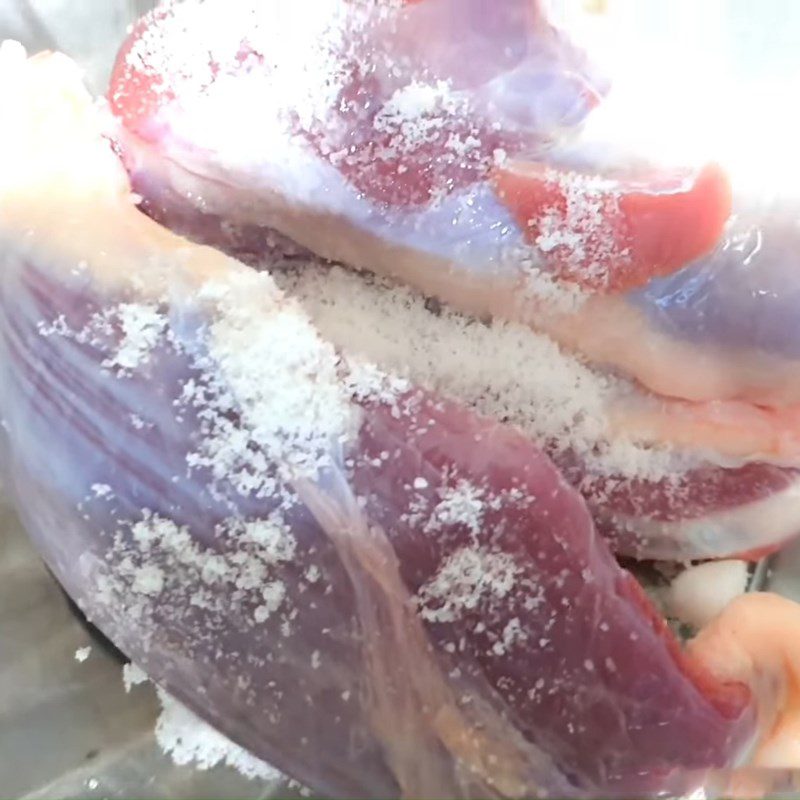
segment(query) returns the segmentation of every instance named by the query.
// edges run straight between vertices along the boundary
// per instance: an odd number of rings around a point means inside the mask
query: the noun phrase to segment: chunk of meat
[[[678,404],[633,390],[623,394],[606,409],[613,431],[612,439],[631,440],[673,448],[693,461],[711,460],[711,469],[682,470],[675,481],[629,481],[626,476],[607,471],[586,483],[586,469],[568,472],[590,500],[599,524],[620,550],[642,557],[691,559],[726,557],[774,548],[800,532],[796,472],[789,468],[798,461],[795,416],[742,404]],[[158,151],[140,142],[124,151],[136,191],[145,197],[145,208],[151,216],[197,240],[213,242],[252,264],[264,264],[288,252],[299,263],[308,262],[308,253],[275,231],[289,232],[295,241],[306,241],[307,232],[313,230],[319,250],[327,257],[343,256],[368,268],[374,263],[385,265],[389,272],[422,287],[428,295],[451,297],[454,306],[478,314],[487,297],[485,286],[478,277],[466,275],[456,282],[443,262],[420,262],[398,247],[386,248],[357,228],[344,228],[321,215],[261,202],[250,193],[232,194],[230,188],[208,181],[163,158]],[[598,342],[617,318],[624,333],[624,311],[615,316],[623,301],[610,297],[611,306],[601,311],[592,298],[576,312],[564,315],[559,325],[560,338],[571,339],[573,326],[597,324]],[[498,320],[504,310],[528,303],[514,288],[495,277],[492,291],[501,292]],[[691,488],[706,501],[680,512],[681,502]],[[242,213],[239,224],[230,223],[233,206]],[[359,346],[370,348],[373,340],[358,335]],[[186,199],[203,197],[202,211]],[[665,505],[671,508],[669,520],[660,518]],[[623,350],[636,336],[617,342]],[[608,486],[619,486],[609,502]],[[405,365],[393,361],[393,369],[404,369]],[[240,222],[260,216],[261,222]]]
[[[612,380],[559,349],[552,341],[524,327],[495,321],[485,325],[402,287],[296,255],[285,261],[274,255],[270,261],[284,270],[275,273],[285,291],[298,298],[322,334],[345,352],[353,353],[471,407],[479,413],[513,424],[547,451],[571,483],[584,494],[597,525],[617,552],[644,558],[682,561],[762,553],[776,549],[800,532],[800,488],[797,472],[764,463],[722,466],[707,455],[694,457],[690,446],[662,450],[632,441],[616,423],[653,400],[641,396],[626,382]]]
[[[124,171],[99,133],[103,129],[74,65],[61,56],[26,57],[9,48],[0,51],[0,98],[14,121],[0,132],[0,406],[16,496],[25,524],[55,574],[94,622],[158,682],[233,739],[321,792],[360,797],[579,796],[682,793],[700,784],[708,770],[737,762],[752,735],[753,711],[746,689],[715,680],[686,657],[633,579],[618,566],[595,531],[585,505],[549,460],[518,432],[422,391],[404,386],[369,364],[343,361],[271,280],[212,250],[181,240],[135,210]]]
[[[486,178],[495,149],[512,145],[537,151],[580,122],[597,101],[606,84],[593,75],[585,58],[545,18],[538,0],[429,0],[408,4],[315,0],[312,8],[287,9],[275,0],[264,3],[206,4],[190,0],[158,8],[136,26],[115,67],[110,95],[112,108],[132,131],[146,139],[160,136],[171,107],[190,92],[215,93],[215,85],[243,76],[254,91],[263,92],[264,113],[281,116],[288,130],[304,139],[321,159],[335,166],[353,189],[378,204],[411,208]],[[170,59],[161,50],[189,34],[192,51],[173,51]],[[292,86],[291,91],[274,90],[280,81]],[[295,48],[311,57],[299,62]]]
[[[527,3],[505,3],[480,17],[481,2],[470,0],[462,14],[447,13],[449,0],[435,0],[365,16],[331,0],[328,15],[317,27],[295,26],[320,63],[313,69],[299,66],[276,41],[288,28],[287,12],[259,6],[269,23],[249,38],[246,58],[226,5],[186,3],[147,17],[120,55],[109,94],[123,125],[118,137],[135,186],[150,212],[171,227],[258,260],[259,242],[274,229],[321,256],[396,278],[467,313],[520,321],[535,327],[600,365],[627,374],[658,394],[687,402],[653,404],[645,414],[634,409],[621,417],[625,434],[713,453],[720,460],[800,465],[800,447],[794,433],[800,389],[790,355],[767,342],[791,339],[784,312],[764,315],[760,307],[789,308],[793,301],[782,274],[794,233],[776,218],[741,216],[742,197],[734,200],[735,216],[722,231],[731,202],[727,179],[716,166],[700,170],[683,191],[631,191],[637,168],[616,164],[605,179],[624,183],[625,234],[613,239],[607,254],[592,239],[589,260],[568,250],[557,226],[532,244],[524,202],[507,207],[495,191],[494,161],[545,163],[564,174],[608,172],[592,158],[591,140],[558,146],[577,106],[585,118],[587,85],[604,90],[580,54]],[[214,74],[194,55],[207,47],[226,65]],[[386,25],[388,46],[379,54],[370,49],[370,35]],[[354,76],[348,65],[355,51],[369,67],[369,76]],[[579,190],[575,203],[588,214],[598,202]],[[459,38],[448,25],[463,26],[471,35]],[[601,227],[620,228],[603,211]],[[211,22],[225,18],[224,37]],[[301,86],[288,97],[280,89],[285,85]],[[468,41],[477,56],[462,58]],[[763,253],[752,250],[762,240],[769,243]],[[252,115],[254,96],[264,114]],[[729,300],[711,303],[711,293]],[[516,94],[517,79],[527,88]]]

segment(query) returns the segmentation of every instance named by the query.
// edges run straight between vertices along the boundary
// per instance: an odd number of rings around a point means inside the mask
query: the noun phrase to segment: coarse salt
[[[132,662],[127,664],[123,665],[122,674],[124,688],[126,693],[130,693],[133,687],[147,683],[149,679],[146,673],[137,665]]]
[[[89,657],[92,651],[92,647],[87,645],[86,647],[78,648],[75,652],[74,657],[77,662],[82,663],[86,661]]]
[[[602,474],[658,479],[675,474],[675,455],[668,450],[655,449],[611,433],[608,410],[635,390],[626,380],[594,370],[547,338],[524,325],[498,320],[488,324],[444,307],[431,311],[424,297],[413,290],[336,267],[327,268],[309,262],[296,271],[275,276],[285,290],[298,298],[324,336],[343,349],[350,359],[364,359],[392,374],[458,400],[483,415],[515,425],[538,442],[579,454],[590,468]]]
[[[474,537],[481,531],[483,524],[483,517],[485,509],[484,491],[463,479],[457,482],[455,486],[447,487],[440,491],[440,498],[426,526],[426,530],[433,531],[445,526],[460,525],[465,526]]]
[[[574,274],[580,273],[593,278],[598,285],[607,285],[609,276],[607,270],[608,265],[630,262],[630,253],[624,243],[625,221],[619,205],[619,194],[613,181],[572,172],[556,172],[551,170],[546,173],[545,180],[558,188],[563,204],[545,208],[540,218],[532,221],[540,230],[534,244],[544,253],[557,253]]]
[[[513,589],[520,570],[511,555],[502,551],[494,552],[481,546],[467,546],[458,549],[445,560],[433,578],[423,585],[417,594],[420,615],[425,621],[443,623],[457,621],[465,614],[476,609],[484,601],[503,601]]]
[[[206,771],[220,765],[226,765],[235,769],[246,778],[278,782],[283,776],[274,767],[259,759],[217,731],[176,700],[159,688],[157,692],[162,709],[156,724],[155,735],[159,746],[178,765],[193,765],[197,770]]]

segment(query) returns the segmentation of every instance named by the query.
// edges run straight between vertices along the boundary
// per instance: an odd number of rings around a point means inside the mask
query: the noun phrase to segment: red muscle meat
[[[576,282],[596,291],[620,292],[644,286],[653,278],[671,274],[711,251],[719,242],[732,209],[731,190],[728,177],[718,165],[708,165],[693,175],[643,174],[618,179],[593,177],[538,163],[511,163],[496,170],[495,183],[499,196],[509,207],[531,243],[543,250],[549,269],[560,278]]]

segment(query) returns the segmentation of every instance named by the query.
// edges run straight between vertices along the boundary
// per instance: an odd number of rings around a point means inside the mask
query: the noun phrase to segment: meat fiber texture
[[[17,45],[0,49],[0,98],[9,115],[0,147],[0,408],[13,492],[26,527],[51,569],[92,620],[161,686],[239,744],[316,789],[336,796],[492,797],[680,794],[702,784],[706,771],[738,764],[755,736],[755,713],[747,687],[720,682],[685,656],[634,580],[616,562],[596,532],[586,506],[547,457],[519,432],[385,373],[372,364],[342,358],[268,275],[173,235],[136,210],[126,174],[102,133],[104,126],[69,59],[53,54],[28,59]]]
[[[678,285],[698,270],[726,276],[725,291],[755,298],[753,255],[747,262],[747,282],[722,262],[742,255],[725,229],[732,202],[727,176],[717,165],[671,170],[619,164],[586,141],[579,125],[602,100],[608,83],[533,3],[510,0],[494,4],[437,0],[406,4],[317,0],[315,20],[281,3],[188,2],[166,5],[141,21],[120,54],[108,98],[122,125],[115,135],[146,211],[169,227],[261,265],[289,253],[301,258],[307,251],[398,280],[455,312],[536,329],[513,354],[534,377],[585,368],[568,351],[591,357],[599,368],[577,389],[573,379],[550,391],[545,405],[571,409],[577,396],[583,404],[566,424],[550,425],[535,389],[517,401],[507,398],[499,418],[519,423],[533,407],[535,422],[526,432],[551,454],[587,499],[599,525],[619,552],[647,558],[695,559],[764,554],[800,532],[797,438],[791,408],[769,409],[749,403],[758,397],[722,390],[696,395],[667,389],[698,374],[702,380],[755,361],[704,350],[682,320],[667,337],[651,318],[666,318],[696,295],[697,326],[706,325],[705,288],[692,295]],[[476,406],[476,393],[434,374],[414,375],[415,380]],[[762,319],[739,304],[744,328]],[[658,313],[637,311],[647,296]],[[390,358],[385,366],[402,370],[401,358]],[[660,288],[678,286],[667,303]],[[482,398],[504,391],[488,384]],[[358,335],[356,350],[372,344]],[[599,162],[608,174],[593,176]]]

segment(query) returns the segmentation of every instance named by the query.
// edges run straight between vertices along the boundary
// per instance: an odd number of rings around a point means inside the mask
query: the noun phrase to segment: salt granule
[[[149,679],[145,672],[133,662],[123,665],[122,671],[123,683],[126,693],[130,693],[131,689],[135,686],[147,683]]]
[[[452,553],[443,563],[434,577],[421,587],[417,595],[420,616],[428,622],[452,622],[461,618],[464,614],[477,608],[484,599],[502,601],[513,590],[519,569],[510,554],[502,552],[493,552],[484,547],[465,546]]]
[[[193,765],[198,769],[205,771],[223,764],[233,768],[248,779],[276,781],[283,777],[279,771],[232,742],[160,688],[156,687],[157,696],[161,706],[161,711],[156,723],[155,734],[158,745],[178,766]],[[137,665],[130,663],[123,666],[123,682],[127,693],[134,686],[148,682],[149,678]]]
[[[82,663],[86,661],[89,657],[92,651],[92,647],[87,645],[86,647],[78,648],[75,652],[74,657],[77,662]]]
[[[157,694],[162,707],[155,729],[156,739],[163,752],[170,756],[175,764],[182,766],[190,764],[203,771],[222,765],[234,768],[246,778],[273,781],[281,780],[283,776],[274,767],[259,759],[217,731],[176,700],[159,688]]]

